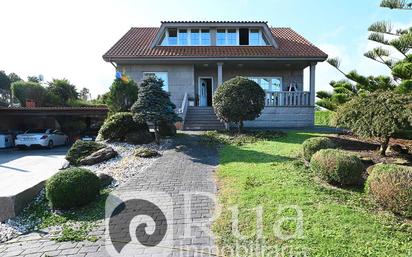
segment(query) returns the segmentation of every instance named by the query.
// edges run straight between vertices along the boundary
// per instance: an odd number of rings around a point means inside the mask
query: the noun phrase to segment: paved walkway
[[[161,243],[155,247],[148,247],[140,245],[135,238],[140,236],[132,234],[131,254],[124,254],[123,250],[130,249],[124,246],[121,256],[214,256],[214,243],[213,236],[209,233],[214,204],[212,199],[216,191],[215,184],[213,178],[213,172],[218,163],[218,157],[215,149],[199,143],[199,136],[195,135],[178,136],[174,149],[166,150],[163,155],[148,168],[132,179],[115,190],[114,194],[121,198],[133,195],[144,195],[137,192],[153,191],[162,192],[165,196],[160,193],[155,193],[151,200],[163,210],[164,207],[168,226],[168,232]],[[27,257],[38,256],[114,256],[107,253],[115,249],[104,236],[105,232],[105,226],[101,226],[91,234],[103,237],[96,242],[58,243],[34,233],[19,238],[11,243],[0,244],[0,257],[13,256],[22,256]],[[172,223],[167,213],[167,209],[172,210],[173,216]],[[163,224],[159,215],[153,220],[157,223]],[[119,231],[124,227],[123,223],[118,226]],[[150,225],[150,220],[147,230],[151,234]],[[201,194],[194,195],[193,191]]]

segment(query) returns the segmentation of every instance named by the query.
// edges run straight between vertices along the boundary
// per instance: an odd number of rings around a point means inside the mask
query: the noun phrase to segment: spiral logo
[[[111,256],[135,256],[137,252],[144,252],[145,254],[169,254],[172,248],[172,235],[173,231],[171,227],[172,222],[173,204],[169,195],[164,193],[144,192],[137,192],[137,195],[110,195],[106,202],[106,241],[111,242],[106,245],[106,249]]]

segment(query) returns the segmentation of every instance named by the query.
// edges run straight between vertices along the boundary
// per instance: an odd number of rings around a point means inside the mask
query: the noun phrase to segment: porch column
[[[217,84],[217,86],[220,86],[223,82],[223,68],[222,70],[223,63],[217,63],[217,81],[218,79]]]
[[[315,97],[316,93],[315,88],[315,79],[316,67],[316,63],[311,63],[310,68],[310,105],[313,106],[315,105]]]

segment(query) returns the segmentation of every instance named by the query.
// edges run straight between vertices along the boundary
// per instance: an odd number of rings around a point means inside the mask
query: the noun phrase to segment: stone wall
[[[119,71],[125,71],[127,75],[133,79],[138,83],[143,80],[143,72],[168,72],[168,84],[172,102],[176,104],[177,108],[179,108],[183,100],[185,92],[189,93],[189,97],[194,97],[194,65],[178,65],[172,64],[174,65],[119,65]]]

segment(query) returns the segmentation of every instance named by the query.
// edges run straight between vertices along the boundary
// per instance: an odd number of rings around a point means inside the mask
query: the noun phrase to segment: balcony
[[[286,91],[280,91],[282,92],[276,91],[278,92],[266,92],[265,99],[265,107],[294,107],[307,106],[311,106],[310,99],[310,92],[306,91],[296,91],[292,92]]]

